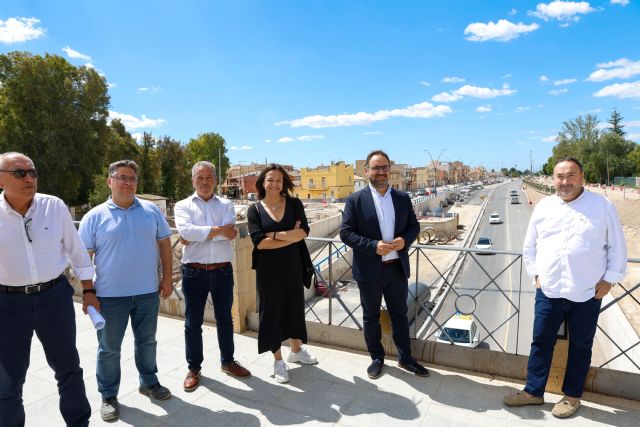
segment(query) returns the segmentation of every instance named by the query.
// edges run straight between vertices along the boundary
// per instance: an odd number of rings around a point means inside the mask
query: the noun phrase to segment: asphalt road
[[[471,253],[467,256],[462,270],[446,299],[438,316],[438,322],[443,323],[458,311],[473,314],[479,327],[481,347],[495,350],[527,355],[530,347],[533,315],[534,289],[526,273],[520,256],[503,254],[485,255]],[[490,197],[471,247],[480,236],[491,238],[494,250],[521,252],[525,233],[532,210],[522,189],[520,181],[513,181],[477,190],[467,203],[477,204],[482,203],[484,198]],[[503,224],[489,224],[489,216],[496,211],[503,220]],[[512,204],[509,192],[517,189],[521,204]]]

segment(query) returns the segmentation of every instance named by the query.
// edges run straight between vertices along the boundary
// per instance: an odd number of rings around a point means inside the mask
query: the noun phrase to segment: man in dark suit
[[[419,226],[409,196],[405,193],[394,189],[389,186],[390,161],[388,155],[379,149],[368,154],[365,165],[365,171],[369,181],[369,186],[351,195],[346,202],[340,234],[341,240],[353,249],[353,276],[358,284],[363,311],[364,331],[365,340],[372,362],[367,371],[369,377],[374,379],[381,376],[385,354],[381,341],[380,308],[383,295],[392,324],[392,335],[398,351],[399,360],[398,366],[419,376],[429,376],[428,370],[419,364],[411,355],[407,310],[408,280],[410,273],[408,249],[419,233]]]

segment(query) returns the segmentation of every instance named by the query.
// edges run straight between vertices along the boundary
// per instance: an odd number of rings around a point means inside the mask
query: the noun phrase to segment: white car
[[[490,215],[489,222],[491,224],[500,224],[502,223],[502,219],[501,218],[497,212],[495,212]]]
[[[479,341],[479,332],[475,321],[472,315],[465,315],[457,313],[447,321],[443,327],[442,331],[436,332],[436,342],[445,343],[474,348],[478,347]]]
[[[492,249],[492,247],[493,243],[489,237],[479,237],[475,245],[476,250],[477,249]],[[479,251],[481,252],[476,252],[479,254],[491,254],[489,253]]]

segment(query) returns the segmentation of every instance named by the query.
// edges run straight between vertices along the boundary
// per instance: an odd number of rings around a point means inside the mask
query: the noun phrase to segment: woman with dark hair
[[[302,348],[302,343],[308,342],[305,321],[303,281],[304,264],[300,245],[305,245],[304,238],[310,233],[302,202],[298,199],[290,196],[294,186],[289,176],[282,166],[272,163],[261,172],[256,182],[259,201],[249,208],[247,215],[250,235],[254,245],[252,266],[256,271],[256,279],[259,298],[259,319],[258,348],[259,354],[270,350],[274,356],[274,377],[277,382],[284,383],[289,381],[287,366],[282,358],[281,349],[281,342],[289,337],[291,351],[287,359],[289,363],[316,364],[317,360],[307,350]]]

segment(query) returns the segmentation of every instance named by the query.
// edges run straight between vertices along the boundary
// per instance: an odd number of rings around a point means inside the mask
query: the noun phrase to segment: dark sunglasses
[[[34,178],[38,178],[38,174],[36,169],[18,169],[14,170],[0,170],[0,172],[5,172],[10,173],[16,178],[20,179],[26,177],[27,173],[30,177]]]

